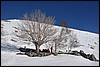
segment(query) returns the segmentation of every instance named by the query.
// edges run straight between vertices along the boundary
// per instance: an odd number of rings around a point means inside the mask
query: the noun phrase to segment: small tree
[[[67,46],[67,44],[63,44],[67,42],[68,36],[70,34],[71,30],[68,29],[66,25],[66,22],[63,20],[61,23],[61,30],[60,34],[56,36],[54,40],[55,44],[55,54],[57,54],[57,48],[59,48]],[[63,41],[64,41],[64,42],[63,43]]]
[[[76,35],[75,33],[71,32],[71,34],[69,36],[69,42],[68,49],[68,53],[73,49],[71,48],[75,48],[80,46]]]
[[[21,24],[18,24],[18,27],[13,27],[16,29],[17,29],[18,32],[16,32],[16,36],[19,38],[21,39],[19,40],[25,41],[29,43],[30,42],[34,44],[36,48],[37,53],[39,56],[39,49],[42,44],[49,42],[52,38],[51,37],[56,33],[56,29],[53,28],[53,24],[55,23],[55,18],[50,16],[48,17],[46,17],[45,13],[43,13],[39,10],[34,10],[36,11],[30,14],[24,14],[24,15],[21,20]]]

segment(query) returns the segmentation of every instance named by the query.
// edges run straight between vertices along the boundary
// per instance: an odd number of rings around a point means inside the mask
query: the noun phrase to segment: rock
[[[26,55],[30,57],[33,57],[38,55],[34,52],[30,51],[31,52],[25,52],[25,56]]]
[[[53,53],[54,56],[57,56],[57,53]]]
[[[93,54],[92,54],[87,58],[92,61],[96,61],[97,60]]]
[[[20,48],[17,50],[20,50],[22,52],[31,52],[29,51],[35,52],[37,50],[33,49],[25,48]]]
[[[45,52],[40,52],[41,57],[42,56],[46,56],[51,55],[51,53]]]
[[[71,52],[66,54],[69,54],[79,56],[80,56],[80,52],[76,51],[69,51]]]
[[[49,49],[44,49],[40,52],[49,52],[50,53]]]
[[[84,53],[84,51],[82,50],[80,50],[80,53]]]
[[[72,54],[78,56],[80,56],[80,53],[77,51],[72,51]]]
[[[67,54],[67,52],[59,51],[58,54]]]
[[[80,55],[85,58],[87,58],[87,55],[83,52],[85,51],[80,50]]]
[[[90,55],[91,54],[87,54],[87,59],[89,59]]]

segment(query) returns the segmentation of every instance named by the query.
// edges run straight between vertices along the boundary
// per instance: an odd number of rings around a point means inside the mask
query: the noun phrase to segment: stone
[[[88,59],[92,61],[96,61],[97,60],[93,54],[91,54]]]

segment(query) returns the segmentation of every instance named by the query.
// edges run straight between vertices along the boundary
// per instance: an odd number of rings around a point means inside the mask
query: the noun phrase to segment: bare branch
[[[30,39],[26,41],[29,41],[35,44],[37,51],[39,47],[44,43],[50,41],[48,38],[53,36],[57,31],[53,28],[53,24],[55,23],[55,18],[51,17],[52,16],[46,17],[45,13],[43,13],[39,10],[35,10],[35,12],[30,13],[32,14],[27,14],[27,13],[23,15],[22,20],[21,18],[21,23],[18,24],[18,27],[13,27],[16,29],[17,29],[18,32],[16,32],[17,35],[16,36],[21,39],[25,41],[25,40],[29,38]]]

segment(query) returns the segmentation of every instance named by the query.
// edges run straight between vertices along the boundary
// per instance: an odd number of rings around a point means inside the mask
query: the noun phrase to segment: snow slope
[[[5,20],[7,21],[1,20],[1,22],[4,26],[3,25],[5,31],[9,34],[5,36],[6,40],[7,38],[6,43],[1,44],[1,65],[4,66],[10,66],[8,65],[15,66],[99,66],[99,62],[91,61],[80,56],[63,55],[53,56],[53,55],[45,57],[33,57],[31,58],[23,55],[23,56],[16,55],[17,51],[18,52],[17,48],[18,50],[18,47],[22,46],[23,48],[23,45],[18,45],[10,40],[11,39],[13,35],[12,34],[13,30],[14,31],[16,30],[12,27],[17,26],[17,23],[20,23],[20,20],[13,19],[11,20]],[[74,50],[79,50],[77,51],[83,50],[86,54],[90,53],[88,54],[94,54],[97,59],[99,59],[99,34],[97,34],[85,31],[82,31],[70,28],[73,32],[74,30],[74,33],[76,33],[78,40],[80,43],[80,45],[84,45],[83,46],[73,49]],[[34,48],[34,45],[26,45],[26,47],[29,47]],[[54,26],[54,28],[58,28],[59,30],[62,28],[58,26]],[[43,46],[39,47],[42,48],[43,48]],[[59,31],[57,32],[58,34],[59,32]]]

